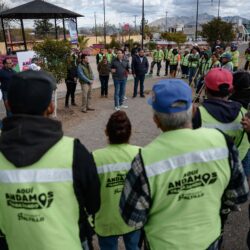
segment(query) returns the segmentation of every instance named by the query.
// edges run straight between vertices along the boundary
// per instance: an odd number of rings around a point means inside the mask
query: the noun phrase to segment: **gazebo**
[[[62,18],[64,39],[66,39],[65,24],[65,20],[70,19],[76,23],[76,31],[77,29],[77,17],[82,17],[84,16],[79,14],[57,6],[42,0],[35,0],[8,10],[0,12],[1,22],[3,30],[3,35],[5,43],[6,52],[8,48],[8,44],[6,38],[4,22],[10,20],[20,20],[23,40],[23,43],[20,44],[24,46],[24,50],[27,50],[27,46],[24,29],[23,19],[55,19],[55,38],[58,39],[57,20]]]

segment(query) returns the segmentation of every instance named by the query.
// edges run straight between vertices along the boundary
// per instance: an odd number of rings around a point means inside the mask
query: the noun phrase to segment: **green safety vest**
[[[164,52],[160,49],[159,51],[157,50],[156,49],[153,53],[153,61],[158,62],[159,62],[164,59]]]
[[[217,61],[213,63],[211,61],[211,68],[216,68],[221,67],[221,64],[219,60],[217,60]]]
[[[221,198],[229,182],[230,178],[229,154],[226,142],[223,134],[216,130],[200,128],[196,130],[186,129],[181,129],[163,133],[147,146],[140,150],[149,184],[152,203],[144,229],[151,250],[159,250],[163,249],[178,250],[204,250],[220,236],[221,230],[220,207],[221,209]]]
[[[95,230],[97,234],[104,237],[109,236],[118,235],[122,235],[137,230],[133,227],[126,225],[121,216],[119,212],[119,203],[121,194],[124,184],[125,178],[128,172],[131,167],[131,163],[134,158],[139,151],[139,147],[127,144],[113,144],[101,149],[97,150],[93,152],[93,156],[96,164],[101,186],[101,206],[99,210],[95,215]]]
[[[170,57],[172,53],[173,49],[171,48],[170,50],[166,49],[165,48],[164,55],[164,59],[166,60],[170,60]]]
[[[200,59],[199,54],[193,55],[195,54],[190,54],[189,58],[194,58],[198,60],[190,62],[189,63],[189,67],[193,68],[197,68],[199,64],[199,57]]]
[[[0,153],[0,201],[1,205],[0,212],[0,227],[2,231],[6,236],[7,242],[10,250],[53,250],[57,249],[64,250],[82,250],[79,234],[79,228],[78,224],[79,216],[79,206],[74,192],[72,175],[73,149],[74,142],[73,138],[64,137],[59,141],[39,160],[30,166],[17,168]]]
[[[238,67],[239,65],[239,57],[240,55],[238,50],[234,51],[230,51],[230,53],[232,57],[232,62],[234,67]]]
[[[113,54],[111,53],[107,53],[106,56],[108,62],[111,63],[113,59]]]
[[[185,54],[187,55],[182,55],[181,58],[181,65],[184,66],[188,66],[189,64],[189,63],[188,59],[190,54]]]
[[[245,56],[246,60],[249,61],[250,61],[250,54],[248,53],[246,53]]]
[[[242,107],[237,117],[233,122],[229,123],[222,123],[217,120],[211,115],[209,113],[203,106],[200,106],[199,108],[201,116],[202,123],[202,127],[211,128],[215,128],[220,130],[232,137],[233,140],[239,151],[239,156],[242,161],[245,157],[247,153],[249,148],[249,144],[247,135],[244,131],[240,122],[242,118],[247,111]]]
[[[177,65],[178,63],[178,55],[179,54],[175,55],[172,53],[171,52],[170,59],[170,65]]]
[[[99,61],[100,63],[103,59],[103,57],[104,55],[100,53],[98,55]]]
[[[203,76],[206,74],[211,67],[211,61],[210,59],[206,60],[207,59],[201,59],[200,62],[200,75]]]

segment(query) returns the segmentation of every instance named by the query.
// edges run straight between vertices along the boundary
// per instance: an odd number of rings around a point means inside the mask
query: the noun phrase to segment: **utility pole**
[[[167,21],[167,16],[168,12],[166,10],[166,14],[165,27],[165,31],[168,32],[167,25],[168,24]]]
[[[97,43],[97,31],[96,18],[96,12],[94,12],[95,26],[95,31],[96,41],[96,45]]]
[[[142,14],[141,29],[141,49],[143,49],[143,45],[144,33],[144,25],[145,21],[144,12],[144,0],[142,0]]]
[[[220,17],[220,0],[218,0],[218,20]]]
[[[137,16],[139,15],[134,15],[135,21],[134,19],[135,28],[135,32],[137,28]]]
[[[198,31],[198,20],[199,6],[199,0],[197,0],[197,4],[196,17],[196,22],[195,37],[195,41],[197,41],[197,39],[198,33],[197,35]]]
[[[106,48],[106,23],[105,8],[105,0],[103,0],[103,4],[104,18],[104,48]]]

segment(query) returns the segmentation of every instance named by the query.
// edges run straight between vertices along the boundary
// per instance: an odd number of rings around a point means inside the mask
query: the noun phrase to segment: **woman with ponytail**
[[[95,214],[94,223],[95,231],[98,236],[99,244],[101,250],[118,250],[118,240],[119,236],[123,236],[124,243],[127,250],[137,250],[140,237],[140,230],[126,225],[121,216],[119,210],[119,204],[121,192],[123,188],[125,178],[127,173],[131,167],[131,163],[133,159],[137,154],[139,150],[139,147],[129,144],[129,140],[131,135],[131,122],[124,111],[117,111],[111,115],[107,124],[105,132],[109,143],[108,147],[94,151],[93,154],[97,169],[101,186],[101,206],[99,211]]]

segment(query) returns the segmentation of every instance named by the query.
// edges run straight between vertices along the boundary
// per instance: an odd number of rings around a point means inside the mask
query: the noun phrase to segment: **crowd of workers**
[[[212,48],[208,46],[194,46],[190,48],[179,49],[178,47],[171,45],[162,48],[158,44],[155,50],[151,52],[152,57],[152,61],[150,65],[143,49],[140,49],[136,43],[131,52],[132,59],[130,65],[129,54],[125,50],[114,48],[106,51],[102,48],[96,56],[96,62],[101,88],[101,97],[108,97],[108,84],[111,73],[115,87],[114,100],[114,110],[118,110],[129,107],[123,103],[126,98],[126,84],[129,72],[134,76],[134,84],[133,99],[137,96],[139,84],[140,88],[140,97],[145,97],[144,92],[144,84],[145,76],[149,70],[149,75],[153,73],[154,66],[157,65],[157,71],[156,75],[160,77],[160,71],[163,63],[165,62],[165,75],[171,78],[175,78],[181,74],[181,78],[188,79],[190,85],[195,86],[197,96],[204,85],[204,77],[210,69],[218,67],[224,68],[232,72],[238,71],[240,55],[236,42],[231,44],[230,49],[226,50],[225,45],[218,40]],[[78,77],[82,90],[82,100],[81,111],[85,113],[88,111],[94,110],[91,106],[91,102],[92,84],[95,78],[87,56],[81,54],[77,59],[73,57],[69,63],[68,74],[66,79],[67,91],[65,102],[65,107],[69,107],[69,97],[71,94],[71,104],[75,105],[74,95]],[[245,60],[246,58],[245,70],[248,70],[250,58],[250,44],[249,47],[245,52]]]
[[[237,71],[238,63],[227,67],[223,58],[230,53],[231,59],[234,51],[224,52],[219,57],[217,44],[211,60],[207,52],[201,53],[197,47],[192,48],[191,55],[186,49],[184,55],[188,63],[182,72],[184,77],[191,76],[190,86],[198,74],[197,88],[199,80],[203,82],[207,99],[199,106],[193,103],[192,89],[183,79],[176,79],[174,73],[177,69],[170,59],[179,61],[178,49],[168,47],[170,71],[171,77],[160,80],[154,84],[148,104],[152,107],[155,126],[163,132],[145,147],[139,147],[129,143],[133,125],[126,113],[122,111],[127,74],[130,68],[122,50],[118,50],[115,59],[110,61],[110,67],[102,68],[111,59],[106,55],[98,61],[99,74],[104,77],[105,69],[113,74],[115,90],[115,111],[108,119],[105,131],[109,144],[104,148],[96,149],[91,154],[79,140],[64,136],[61,123],[48,117],[54,112],[52,94],[56,83],[53,77],[44,72],[31,70],[15,74],[9,80],[6,100],[10,115],[4,118],[0,142],[0,228],[2,235],[0,239],[0,249],[19,250],[69,250],[93,249],[93,235],[97,234],[100,250],[118,250],[118,238],[122,236],[127,250],[147,249],[156,250],[166,249],[209,250],[220,250],[223,238],[223,228],[229,213],[239,209],[239,204],[247,201],[250,181],[250,153],[249,149],[250,115],[247,111],[250,100],[250,73],[246,71]],[[79,78],[81,83],[84,94],[82,112],[92,110],[90,103],[90,96],[93,73],[89,67],[87,55],[81,55],[79,65],[69,73]],[[140,80],[139,75],[145,75],[150,65],[146,62],[143,50],[135,51],[132,60],[132,73]],[[154,61],[157,53],[162,54],[160,47],[153,54],[152,71],[155,64],[160,65],[158,61]],[[105,97],[108,93],[104,85],[100,95]],[[209,66],[201,62],[210,60]],[[142,89],[139,94],[144,97]],[[134,98],[138,94],[134,90]]]

